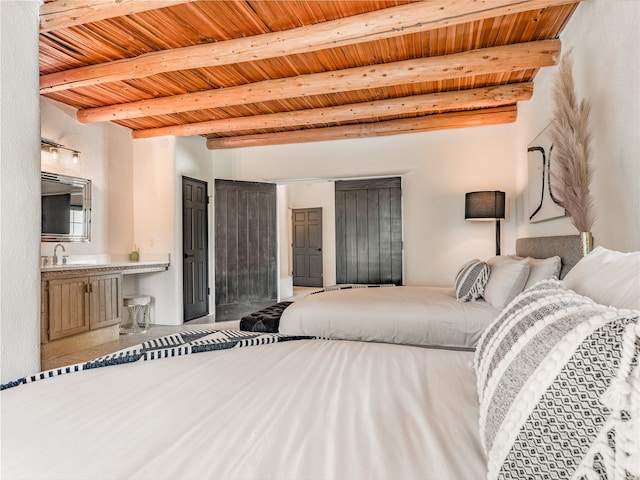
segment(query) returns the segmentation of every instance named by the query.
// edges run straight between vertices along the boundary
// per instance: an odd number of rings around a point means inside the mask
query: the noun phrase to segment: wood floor
[[[99,357],[140,343],[148,340],[157,338],[177,332],[200,329],[204,327],[212,329],[239,329],[239,320],[221,321],[215,322],[215,315],[209,315],[198,319],[194,320],[182,325],[175,326],[159,325],[151,325],[145,334],[140,334],[120,335],[119,339],[66,355],[48,359],[42,362],[41,368],[43,371],[56,368],[67,365],[71,365],[91,360]],[[318,290],[318,288],[295,287],[294,292],[294,296],[284,300],[293,301],[306,295],[312,291]]]
[[[239,329],[239,321],[233,321],[213,323],[213,316],[211,316],[211,321],[190,322],[179,326],[155,325],[150,326],[146,333],[122,335],[116,340],[98,345],[87,349],[58,357],[43,360],[41,367],[42,371],[87,361],[140,343],[148,340],[157,338],[177,332],[191,330],[196,330],[204,327],[214,329]]]

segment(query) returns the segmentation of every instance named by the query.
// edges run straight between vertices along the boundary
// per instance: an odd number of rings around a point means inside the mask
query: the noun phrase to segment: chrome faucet
[[[54,250],[52,260],[52,264],[54,265],[58,265],[61,263],[62,263],[59,259],[57,252],[58,247],[61,247],[63,252],[65,252],[65,248],[62,244],[58,243],[54,248]]]

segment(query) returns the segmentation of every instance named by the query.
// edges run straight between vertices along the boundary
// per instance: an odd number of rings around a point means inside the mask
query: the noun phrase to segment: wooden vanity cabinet
[[[122,305],[122,283],[123,275],[143,273],[164,272],[170,267],[168,260],[144,262],[126,262],[85,266],[54,267],[44,268],[41,272],[41,369],[46,369],[61,365],[57,358],[119,339],[120,323],[126,311]],[[66,358],[67,363],[73,359]]]
[[[122,312],[122,275],[119,273],[90,276],[72,276],[47,280],[42,281],[43,323],[43,343],[94,330],[119,324]]]

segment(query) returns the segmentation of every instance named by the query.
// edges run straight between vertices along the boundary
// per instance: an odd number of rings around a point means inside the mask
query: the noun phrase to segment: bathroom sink
[[[47,265],[41,266],[42,271],[43,270],[59,269],[70,268],[78,268],[84,266],[81,264],[60,264],[52,265],[54,264],[49,264]]]
[[[49,264],[40,268],[45,269],[64,269],[68,268],[71,269],[78,268],[89,267],[97,265],[97,261],[67,261],[66,263],[60,264]]]

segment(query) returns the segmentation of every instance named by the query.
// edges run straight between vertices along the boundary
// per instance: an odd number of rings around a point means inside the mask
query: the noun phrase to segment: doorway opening
[[[322,208],[292,209],[292,247],[293,269],[293,287],[323,287],[323,279]]]

